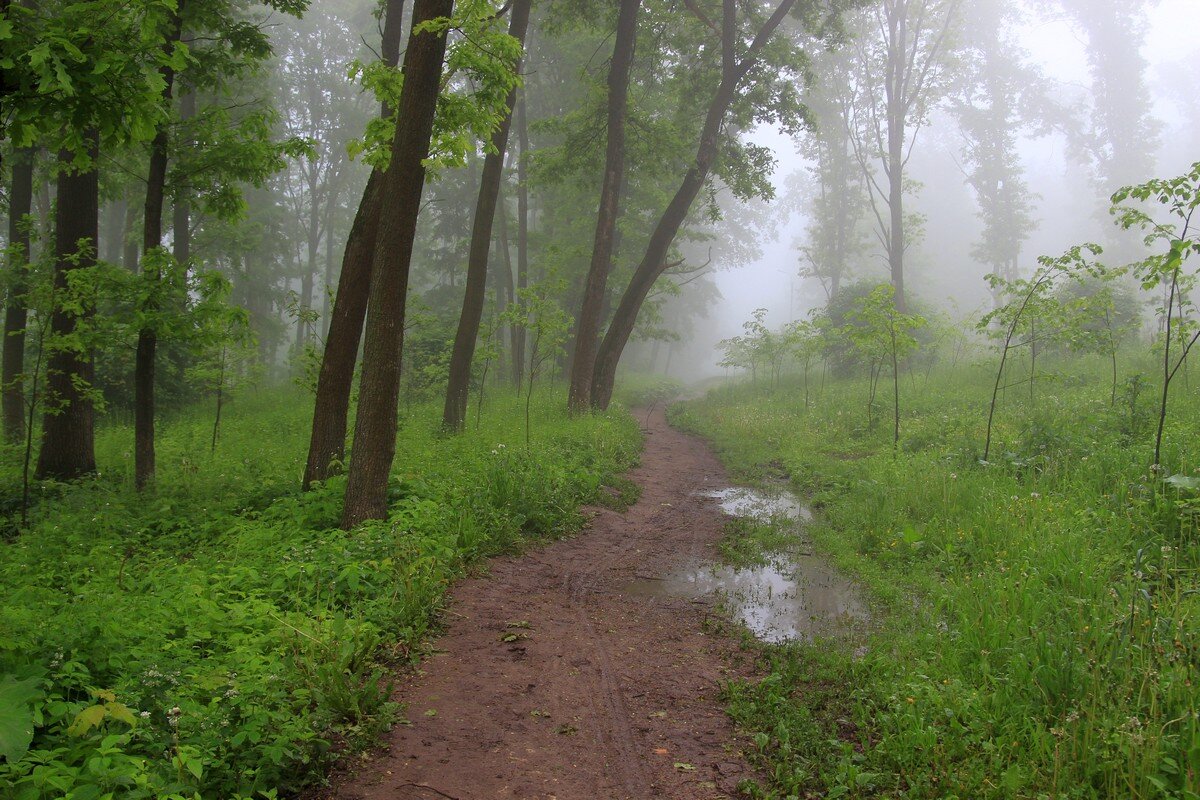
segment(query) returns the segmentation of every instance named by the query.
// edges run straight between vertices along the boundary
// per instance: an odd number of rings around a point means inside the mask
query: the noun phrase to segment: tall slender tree
[[[519,155],[516,168],[517,180],[516,298],[518,303],[529,284],[529,227],[530,223],[529,178],[530,139],[528,127],[526,94],[528,89],[523,85],[518,91],[515,119],[518,137]],[[526,360],[526,332],[524,326],[514,325],[512,331],[512,360],[513,384],[519,389],[523,383]]]
[[[629,85],[635,50],[640,0],[620,0],[614,45],[607,83],[607,138],[604,170],[591,259],[584,286],[580,310],[576,318],[574,351],[571,366],[568,404],[571,410],[578,413],[588,409],[591,402],[592,379],[608,279],[612,266],[617,224],[621,213],[620,202],[625,170],[625,133]]]
[[[149,170],[143,217],[142,277],[147,286],[147,300],[142,311],[151,319],[157,309],[157,292],[162,279],[162,264],[163,214],[166,192],[169,140],[168,117],[165,113],[150,145]],[[153,480],[155,472],[154,418],[155,414],[155,374],[158,333],[153,323],[146,323],[139,330],[135,360],[135,443],[134,456],[135,486],[140,489]],[[164,107],[171,108],[175,73],[172,63],[173,50],[180,43],[183,25],[181,11],[178,7],[167,21],[168,30],[163,42],[162,93]]]
[[[311,435],[303,482],[306,491],[313,482],[327,480],[333,468],[344,460],[351,390],[368,298],[382,201],[381,193],[382,173],[376,168],[369,177],[347,238],[317,384]],[[387,0],[384,10],[381,61],[386,67],[395,68],[399,61],[404,0]],[[381,107],[381,117],[388,118],[392,114],[385,101]]]
[[[449,364],[449,376],[443,414],[443,428],[453,431],[461,431],[465,423],[473,357],[484,305],[492,231],[503,174],[514,105],[519,89],[515,84],[506,98],[504,116],[492,135],[490,149],[485,158],[472,228],[463,303]],[[529,21],[531,0],[513,0],[510,10],[509,35],[523,45]],[[519,72],[519,62],[513,65],[514,72]]]
[[[641,307],[654,284],[667,268],[670,249],[695,200],[706,183],[720,152],[726,120],[734,103],[746,88],[745,82],[752,73],[761,81],[771,81],[779,75],[765,76],[761,68],[763,52],[786,16],[796,4],[796,0],[782,0],[765,19],[751,29],[748,43],[740,25],[737,0],[722,0],[722,16],[720,26],[712,26],[719,34],[719,79],[709,103],[693,159],[676,192],[657,220],[639,263],[618,304],[597,354],[591,389],[591,402],[594,407],[605,410],[611,400],[618,363],[633,331]]]
[[[404,83],[397,107],[397,123],[388,167],[381,177],[381,194],[388,199],[390,214],[380,216],[370,281],[359,404],[341,524],[348,528],[365,520],[386,518],[388,476],[394,459],[401,357],[409,271],[432,134],[446,48],[448,19],[453,9],[453,0],[414,0],[412,29],[404,60]]]
[[[87,149],[81,156],[67,149],[60,154],[55,213],[55,249],[54,290],[56,299],[50,320],[42,442],[35,474],[39,478],[74,479],[95,471],[94,432],[94,403],[91,393],[93,362],[90,347],[81,334],[96,311],[85,299],[82,309],[67,301],[72,272],[94,267],[98,240],[99,184],[98,161],[100,138],[98,131],[94,128],[84,133]]]
[[[20,442],[25,434],[24,360],[25,352],[25,331],[28,314],[26,301],[27,273],[32,253],[30,232],[36,148],[22,148],[12,155],[12,180],[9,201],[9,245],[14,256],[8,265],[10,276],[5,310],[2,381],[4,437],[8,442]]]
[[[972,256],[989,268],[990,274],[1008,283],[1017,279],[1022,246],[1034,229],[1032,198],[1017,149],[1017,137],[1024,131],[1047,125],[1043,111],[1049,107],[1041,90],[1041,76],[1029,66],[1013,30],[1013,7],[998,0],[968,0],[969,25],[964,25],[962,35],[966,57],[959,90],[951,96],[951,109],[957,118],[964,141],[962,167],[968,183],[975,192],[983,228],[981,237],[972,250]],[[997,309],[1003,301],[1000,281],[993,281],[993,301]]]
[[[869,188],[869,197],[877,225],[876,232],[887,256],[897,311],[904,314],[907,308],[905,256],[911,237],[904,202],[909,183],[906,179],[907,166],[920,131],[935,100],[945,91],[951,40],[961,0],[884,0],[862,18],[861,34],[857,40],[857,96],[850,122],[851,142]]]

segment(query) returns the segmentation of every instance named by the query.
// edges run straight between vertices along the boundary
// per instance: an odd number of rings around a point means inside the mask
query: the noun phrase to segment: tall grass
[[[732,712],[753,732],[774,780],[768,796],[956,798],[1200,798],[1200,672],[1200,538],[1197,495],[1161,482],[1164,474],[1195,476],[1200,469],[1200,404],[1195,390],[1178,387],[1162,475],[1152,471],[1151,395],[1130,382],[1114,406],[1099,361],[1058,363],[1055,375],[1003,397],[992,462],[980,463],[989,389],[987,364],[908,375],[900,449],[894,453],[887,432],[867,427],[865,380],[833,380],[808,412],[799,387],[735,386],[675,409],[674,421],[709,436],[735,471],[752,480],[782,469],[820,510],[812,537],[838,564],[860,577],[876,599],[882,620],[863,654],[839,650],[831,643],[766,651],[771,678],[728,688]]]

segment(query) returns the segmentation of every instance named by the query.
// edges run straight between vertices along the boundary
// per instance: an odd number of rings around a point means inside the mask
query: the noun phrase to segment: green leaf
[[[1190,476],[1182,474],[1176,474],[1164,479],[1164,483],[1185,491],[1200,491],[1200,477]]]
[[[18,681],[14,676],[6,675],[0,681],[0,754],[11,764],[20,760],[26,753],[32,740],[34,731],[32,703],[43,695],[37,677]]]
[[[85,709],[79,713],[67,731],[70,736],[85,736],[91,729],[99,726],[106,717],[106,709],[104,705],[95,705]]]

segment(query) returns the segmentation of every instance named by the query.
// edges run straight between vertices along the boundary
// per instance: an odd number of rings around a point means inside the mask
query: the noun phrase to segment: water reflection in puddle
[[[738,517],[749,517],[766,520],[776,516],[799,521],[811,521],[812,512],[788,491],[780,491],[766,493],[751,489],[735,487],[725,489],[703,492],[699,495],[718,500],[722,511],[728,515]]]
[[[844,636],[863,628],[869,620],[868,610],[856,586],[818,556],[794,553],[767,554],[765,565],[736,567],[707,564],[688,564],[661,579],[639,579],[626,586],[625,592],[634,596],[700,598],[706,596],[720,596],[729,610],[760,639],[775,643],[792,640]],[[780,517],[801,522],[812,519],[811,512],[794,496],[786,492],[766,494],[747,489],[736,488],[704,493],[718,501],[728,515],[767,519]]]

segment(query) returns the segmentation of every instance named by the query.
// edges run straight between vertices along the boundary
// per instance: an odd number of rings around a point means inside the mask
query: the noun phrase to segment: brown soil
[[[713,624],[712,607],[692,600],[650,598],[623,593],[627,583],[667,575],[674,565],[707,557],[723,530],[722,516],[714,501],[697,497],[695,493],[728,485],[724,469],[702,441],[669,428],[660,410],[646,418],[646,444],[641,463],[629,476],[643,488],[640,501],[625,513],[596,508],[591,525],[578,536],[518,556],[492,560],[488,574],[460,582],[452,589],[445,635],[435,643],[435,654],[397,691],[411,722],[388,733],[385,753],[339,776],[324,797],[354,800],[528,798],[542,800],[639,800],[643,798],[715,798],[735,796],[738,782],[752,776],[719,698],[720,684],[743,669],[734,637]]]

